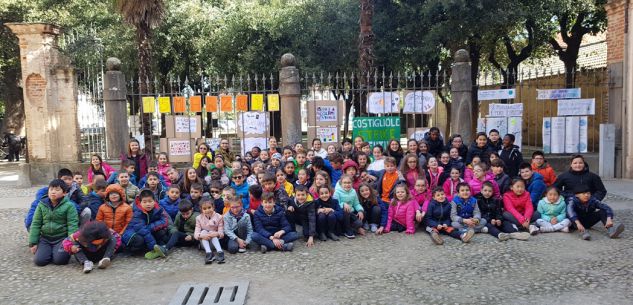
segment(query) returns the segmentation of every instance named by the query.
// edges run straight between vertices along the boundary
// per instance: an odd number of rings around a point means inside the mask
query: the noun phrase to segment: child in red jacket
[[[503,197],[504,207],[505,210],[503,214],[504,220],[509,221],[514,224],[520,229],[529,231],[531,235],[538,233],[538,227],[532,224],[538,219],[540,218],[540,213],[534,210],[529,193],[525,189],[525,183],[521,178],[516,178],[511,181],[510,191],[506,192]]]

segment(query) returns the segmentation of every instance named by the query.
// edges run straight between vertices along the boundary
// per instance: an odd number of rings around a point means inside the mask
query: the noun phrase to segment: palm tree
[[[135,28],[138,51],[139,79],[141,80],[139,84],[139,93],[144,94],[149,93],[151,89],[149,85],[152,79],[151,62],[151,43],[152,29],[158,26],[162,21],[165,14],[165,4],[163,0],[116,0],[116,6],[117,10],[122,16],[124,21]],[[145,151],[151,153],[153,146],[151,136],[151,115],[143,113],[142,116],[142,131],[144,135],[145,145]]]

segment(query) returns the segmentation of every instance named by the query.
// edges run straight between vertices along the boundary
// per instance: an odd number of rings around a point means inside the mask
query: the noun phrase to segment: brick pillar
[[[297,143],[301,143],[302,138],[301,123],[301,108],[300,99],[301,95],[299,71],[295,65],[295,58],[291,53],[286,53],[281,57],[280,83],[279,89],[282,133],[282,139],[283,145],[293,145]]]
[[[451,93],[452,99],[451,106],[451,114],[450,123],[451,129],[450,134],[461,134],[464,143],[469,143],[474,140],[473,136],[472,121],[472,91],[471,68],[470,60],[468,51],[461,49],[454,54],[454,62],[452,70]]]

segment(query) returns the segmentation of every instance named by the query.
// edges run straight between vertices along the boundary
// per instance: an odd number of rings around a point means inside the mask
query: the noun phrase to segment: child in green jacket
[[[566,212],[567,206],[558,189],[553,186],[549,186],[546,191],[546,196],[539,201],[537,209],[541,216],[536,222],[539,227],[539,231],[543,233],[560,231],[563,232],[569,232],[569,226],[571,225],[571,221],[567,217]]]
[[[188,199],[184,199],[179,202],[178,207],[179,211],[174,219],[174,223],[170,230],[171,235],[166,247],[168,250],[176,246],[187,247],[198,244],[194,238],[194,235],[196,223],[196,218],[200,213],[193,211],[193,204]]]

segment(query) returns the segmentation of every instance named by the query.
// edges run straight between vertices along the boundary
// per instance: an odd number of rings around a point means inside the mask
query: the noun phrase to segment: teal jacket
[[[29,234],[29,245],[33,246],[39,243],[40,237],[46,237],[52,239],[61,239],[69,236],[78,230],[78,215],[75,206],[67,197],[63,197],[61,201],[54,207],[52,206],[49,198],[44,196],[40,201],[36,209],[30,229]]]
[[[337,183],[335,187],[334,198],[338,200],[340,205],[341,209],[343,208],[345,203],[349,204],[354,212],[364,212],[363,208],[359,201],[358,196],[356,192],[353,188],[348,191],[344,190],[340,183]]]
[[[566,219],[566,209],[567,207],[562,195],[560,196],[558,202],[554,203],[549,203],[546,197],[540,200],[538,203],[537,211],[541,214],[540,218],[544,220],[549,222],[552,218],[556,217],[558,222],[560,222]]]

